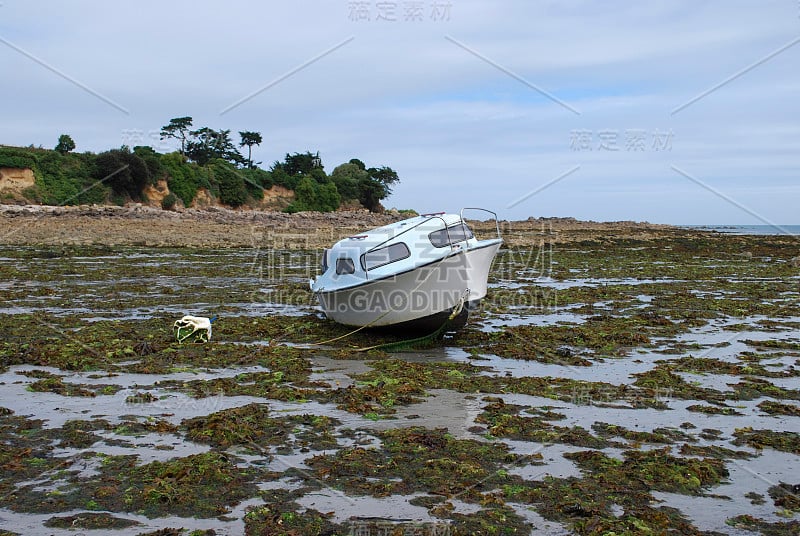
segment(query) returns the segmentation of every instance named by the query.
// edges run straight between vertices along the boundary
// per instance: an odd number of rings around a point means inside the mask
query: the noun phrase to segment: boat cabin
[[[367,280],[379,279],[406,272],[453,254],[454,250],[467,249],[477,243],[477,239],[459,214],[434,213],[422,215],[397,222],[340,240],[329,249],[325,250],[322,257],[323,274],[313,283],[312,290],[317,291],[340,289],[362,284]]]

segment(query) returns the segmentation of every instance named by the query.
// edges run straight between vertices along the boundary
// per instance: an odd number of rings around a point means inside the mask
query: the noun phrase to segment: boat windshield
[[[367,271],[410,257],[411,253],[408,247],[405,243],[399,242],[366,253],[361,256],[361,265],[363,270]]]
[[[465,241],[474,238],[474,234],[464,222],[460,222],[443,229],[432,232],[428,235],[429,239],[433,246],[438,248],[445,247],[452,244]]]

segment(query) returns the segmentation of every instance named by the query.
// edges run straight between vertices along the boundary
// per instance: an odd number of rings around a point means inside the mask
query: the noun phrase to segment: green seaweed
[[[800,357],[795,337],[800,306],[795,268],[787,261],[797,255],[796,239],[785,237],[739,237],[666,229],[645,240],[620,239],[599,232],[557,244],[554,264],[512,244],[520,232],[510,228],[508,243],[495,262],[492,290],[464,329],[443,339],[420,356],[357,351],[366,347],[403,341],[405,336],[339,326],[315,312],[307,283],[316,252],[84,247],[2,248],[3,299],[22,314],[0,314],[0,371],[15,365],[52,366],[58,371],[24,371],[32,391],[91,398],[117,392],[115,384],[74,383],[69,373],[90,371],[94,380],[120,373],[151,374],[153,385],[133,387],[125,412],[153,411],[149,404],[179,391],[195,397],[252,395],[265,402],[193,417],[177,427],[162,417],[121,416],[112,424],[100,417],[47,429],[38,421],[0,410],[0,494],[15,511],[56,513],[76,509],[168,515],[220,516],[241,500],[261,495],[265,505],[250,508],[244,518],[247,533],[347,534],[357,525],[335,525],[326,514],[305,509],[293,501],[329,483],[351,495],[402,496],[414,494],[450,534],[528,533],[518,513],[528,507],[580,534],[700,534],[680,512],[655,505],[652,490],[703,495],[725,477],[724,462],[755,455],[723,446],[731,439],[714,430],[693,431],[704,417],[675,428],[634,429],[598,422],[589,430],[556,424],[577,405],[632,411],[642,408],[670,409],[669,399],[687,400],[690,411],[736,415],[736,400],[758,400],[759,411],[796,417],[798,390],[775,385],[769,379],[797,377],[799,362],[787,366],[787,357]],[[396,430],[366,433],[342,429],[339,421],[322,416],[273,414],[264,409],[270,400],[319,402],[379,421],[396,415],[398,408],[424,401],[434,389],[447,389],[470,397],[483,392],[485,406],[470,429],[486,441],[457,439],[444,430],[401,427],[400,421],[363,424]],[[643,371],[617,384],[537,374],[504,376],[481,363],[491,356],[586,368],[608,359],[631,360]],[[105,456],[88,450],[109,445],[135,446],[128,437],[152,433],[175,434],[212,447],[203,455],[141,465],[133,456]],[[567,444],[599,449],[625,448],[621,459],[596,451],[566,455],[583,471],[582,477],[525,480],[509,471],[513,466],[542,464],[537,442]],[[179,313],[140,317],[141,311],[184,310],[190,314],[219,315],[210,344],[177,345],[171,328]],[[344,388],[311,380],[317,356],[363,361],[371,368]],[[732,444],[798,453],[796,433],[743,428],[735,431]],[[730,361],[703,356],[705,351],[731,344],[705,342],[704,333],[761,331],[758,339],[741,337],[752,348]],[[306,474],[294,468],[279,474],[260,468],[272,455],[320,450]],[[795,534],[797,522],[769,523],[740,516],[734,524],[764,533]],[[565,409],[517,407],[497,397],[514,394],[549,398]],[[737,376],[725,390],[704,389],[681,374]],[[256,485],[284,477],[300,487],[288,494],[257,490]],[[177,381],[161,377],[174,372],[214,373],[228,369],[220,378]],[[771,491],[782,516],[797,510],[783,487]],[[497,440],[506,438],[529,442],[534,453],[518,456]],[[588,279],[559,290],[537,284],[539,274],[558,280]],[[574,314],[576,320],[541,326],[541,315],[556,312]],[[82,477],[74,468],[75,462],[100,463],[99,475]],[[472,363],[452,359],[439,346],[464,348],[472,357]],[[470,514],[455,513],[456,498],[480,506]],[[84,449],[70,460],[52,455],[55,448]],[[227,450],[241,449],[259,459],[245,464]],[[380,528],[415,531],[415,524],[392,522]],[[275,304],[287,305],[292,314],[272,314]],[[653,351],[669,357],[650,365]],[[142,257],[147,257],[147,278],[142,277]],[[657,449],[645,445],[671,445],[673,450]],[[697,445],[697,437],[715,444]]]
[[[506,404],[501,399],[486,406],[483,413],[476,418],[475,422],[486,424],[490,435],[499,438],[506,438],[543,443],[560,443],[600,449],[618,445],[603,438],[594,436],[586,430],[580,427],[563,427],[553,425],[538,417],[522,417],[517,414],[522,407]]]
[[[249,507],[244,517],[245,527],[245,535],[250,536],[276,536],[287,535],[330,536],[345,535],[351,533],[347,527],[330,522],[331,513],[326,515],[312,509],[302,509],[295,503],[276,502],[261,506]]]
[[[611,532],[626,534],[654,533],[673,534],[701,534],[675,509],[653,507],[652,489],[692,495],[701,494],[704,488],[719,484],[727,474],[723,462],[713,459],[678,458],[671,455],[668,448],[644,451],[625,450],[623,461],[594,450],[571,453],[563,455],[577,464],[585,475],[583,479],[545,477],[542,481],[526,482],[505,492],[508,500],[535,505],[538,512],[547,519],[569,523],[578,534],[606,534]],[[621,516],[614,513],[614,506],[620,506],[625,510]]]
[[[762,401],[757,407],[766,413],[774,415],[800,416],[800,409],[797,405],[785,404],[772,401]]]
[[[268,407],[263,404],[250,404],[245,406],[218,412],[205,416],[184,420],[181,425],[186,431],[186,435],[190,440],[210,444],[221,449],[226,449],[232,446],[241,446],[256,452],[263,452],[271,446],[310,448],[317,450],[336,448],[338,443],[332,433],[335,426],[339,424],[337,420],[326,416],[302,415],[271,417]]]
[[[768,447],[777,450],[794,454],[800,454],[800,434],[796,432],[777,431],[769,430],[755,430],[749,427],[736,429],[733,434],[735,438],[733,442],[734,445],[747,445],[757,449],[761,449]]]
[[[311,468],[314,479],[309,485],[320,482],[351,494],[381,497],[421,492],[447,496],[457,496],[463,501],[479,502],[482,494],[505,482],[508,476],[501,472],[502,464],[515,462],[520,457],[511,453],[505,445],[453,438],[443,429],[431,430],[417,427],[391,429],[377,434],[383,443],[380,448],[349,447],[332,454],[314,456],[305,463]]]
[[[759,519],[747,514],[743,514],[726,520],[727,524],[733,527],[760,533],[765,536],[794,536],[800,532],[800,521],[776,522],[770,522]]]
[[[70,529],[93,529],[91,530],[104,529],[109,530],[126,528],[142,524],[134,520],[120,518],[104,513],[83,513],[69,516],[55,516],[44,522],[44,526],[53,528]]]

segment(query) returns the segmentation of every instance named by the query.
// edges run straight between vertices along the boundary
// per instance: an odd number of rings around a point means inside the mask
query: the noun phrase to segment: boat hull
[[[360,327],[412,326],[416,324],[426,325],[445,320],[454,308],[467,302],[475,302],[486,296],[488,272],[502,241],[497,239],[483,241],[468,250],[460,251],[406,272],[371,281],[349,288],[317,293],[318,300],[327,317],[341,324]]]

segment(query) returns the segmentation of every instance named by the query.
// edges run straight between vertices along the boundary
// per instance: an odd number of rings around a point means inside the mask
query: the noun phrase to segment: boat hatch
[[[428,237],[432,245],[437,248],[446,247],[446,246],[461,242],[474,238],[474,235],[470,229],[462,222],[457,223],[457,224],[429,233]]]
[[[408,258],[412,255],[406,243],[400,242],[371,251],[367,252],[361,255],[361,265],[363,270],[367,271],[375,269],[382,266]]]

